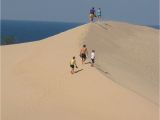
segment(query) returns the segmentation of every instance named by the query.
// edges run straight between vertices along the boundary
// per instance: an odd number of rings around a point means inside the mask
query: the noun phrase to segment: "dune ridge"
[[[158,93],[159,69],[158,71],[159,60],[158,55],[159,51],[158,46],[159,48],[159,30],[154,29],[143,26],[133,25],[125,23],[119,22],[109,22],[105,23],[106,22],[102,23],[91,24],[89,28],[89,33],[87,34],[85,43],[88,44],[89,48],[94,48],[97,52],[97,67],[100,67],[101,70],[108,73],[106,75],[116,82],[133,91],[145,97],[149,100],[157,104],[158,104]],[[92,33],[97,33],[97,35],[92,35]]]
[[[143,52],[138,54],[137,61],[129,55],[130,51],[133,55],[137,55],[137,50],[141,50],[139,47],[132,53],[133,47],[135,38],[143,38],[141,46],[146,38],[148,43],[143,43],[148,47],[150,43],[149,40],[158,34],[156,30],[146,27],[141,27],[124,23],[112,22],[108,22],[106,23],[101,23],[87,24],[62,33],[52,37],[39,41],[14,45],[1,46],[1,58],[2,74],[1,78],[2,94],[2,120],[54,120],[52,119],[61,120],[120,120],[158,120],[158,111],[159,107],[157,101],[158,94],[153,92],[158,90],[157,85],[158,81],[157,76],[157,69],[154,64],[157,64],[157,45],[158,37],[155,38],[150,49],[155,47],[151,52],[144,56],[142,56],[150,60],[143,61],[141,57],[146,50],[145,47]],[[88,46],[89,50],[94,49],[96,50],[96,67],[105,72],[106,76],[103,75],[100,71],[95,68],[91,68],[89,64],[82,65],[79,56],[79,51],[82,44],[86,44]],[[70,75],[69,61],[75,54],[79,68],[76,70],[82,70],[74,75]],[[126,85],[147,97],[147,99],[124,87]],[[144,66],[151,62],[149,71],[141,72],[144,70]],[[136,79],[147,85],[142,86],[139,82],[132,83],[132,80],[136,80]],[[153,73],[143,77],[144,74],[149,73],[154,69]],[[117,84],[119,79],[123,84],[121,85]],[[131,35],[134,39],[134,40],[127,38]],[[140,34],[147,35],[144,39]],[[123,51],[125,47],[129,51],[127,52]],[[142,66],[135,65],[143,62]],[[154,60],[149,59],[151,54]],[[122,56],[127,57],[125,62]],[[136,32],[133,33],[134,30],[138,30],[139,34]],[[131,40],[127,45],[127,39]],[[149,82],[153,85],[148,86]],[[126,62],[130,60],[130,64]],[[147,78],[147,82],[143,80]]]

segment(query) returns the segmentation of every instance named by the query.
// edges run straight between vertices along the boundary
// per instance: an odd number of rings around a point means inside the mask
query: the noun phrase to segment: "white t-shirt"
[[[95,59],[95,53],[93,51],[91,54],[91,59]]]

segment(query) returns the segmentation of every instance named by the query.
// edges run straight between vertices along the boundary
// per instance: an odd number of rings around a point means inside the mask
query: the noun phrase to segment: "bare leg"
[[[94,63],[92,63],[92,67],[94,67]]]
[[[94,67],[94,59],[91,59],[91,67]]]
[[[72,74],[74,74],[74,68],[72,68],[71,73]]]
[[[82,59],[82,64],[84,64],[84,60],[85,61],[83,57]]]
[[[91,17],[89,15],[89,22],[91,22]]]

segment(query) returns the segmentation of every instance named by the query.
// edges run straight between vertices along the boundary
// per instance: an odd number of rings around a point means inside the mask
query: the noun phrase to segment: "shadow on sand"
[[[84,64],[91,64],[91,62],[87,62]]]
[[[98,70],[106,74],[111,75],[110,73],[105,71],[98,67],[96,67]]]
[[[84,69],[81,69],[76,71],[74,72],[77,73],[83,70]]]
[[[103,29],[108,30],[107,28],[102,25],[98,23],[94,23]]]

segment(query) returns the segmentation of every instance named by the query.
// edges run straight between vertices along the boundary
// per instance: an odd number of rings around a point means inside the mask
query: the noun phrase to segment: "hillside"
[[[106,23],[94,23],[87,24],[46,39],[40,41],[20,44],[15,45],[1,46],[1,58],[2,74],[1,78],[2,94],[2,120],[158,120],[158,105],[157,101],[158,95],[157,91],[158,89],[158,70],[157,66],[158,64],[157,58],[158,50],[158,31],[150,28],[115,22],[108,22]],[[82,65],[79,56],[80,47],[85,43],[88,47],[90,52],[92,48],[96,50],[96,67],[92,68],[89,64]],[[73,75],[70,74],[69,60],[76,55],[79,72]]]
[[[102,71],[107,72],[106,76],[110,78],[117,83],[133,91],[138,94],[155,103],[158,103],[158,82],[159,78],[158,74],[159,68],[158,64],[159,60],[158,56],[159,40],[159,32],[158,30],[142,26],[133,25],[125,23],[117,22],[109,22],[105,23],[97,23],[93,25],[90,25],[88,34],[87,34],[85,43],[87,44],[90,49],[95,49],[97,52],[97,67],[101,69]],[[97,33],[95,35],[91,34],[93,33]]]

